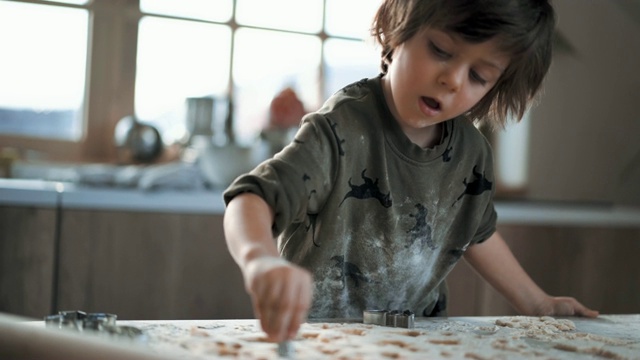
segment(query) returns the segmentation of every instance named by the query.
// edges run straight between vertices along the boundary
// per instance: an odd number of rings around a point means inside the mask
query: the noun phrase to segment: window
[[[144,16],[140,21],[138,41],[135,94],[135,113],[138,118],[152,123],[163,130],[164,137],[179,137],[184,131],[184,110],[185,99],[193,97],[214,96],[222,97],[227,93],[230,66],[231,32],[228,26],[190,21]]]
[[[530,113],[528,110],[519,123],[511,121],[504,131],[496,132],[492,141],[495,148],[496,160],[496,176],[499,183],[503,190],[512,192],[521,191],[526,188],[528,176],[528,166],[530,130]]]
[[[3,55],[0,59],[0,132],[14,134],[76,141],[80,138],[83,120],[89,12],[85,9],[33,4],[7,1],[0,1],[0,46]]]
[[[238,141],[251,143],[265,123],[270,99],[286,87],[292,87],[309,110],[317,109],[329,95],[350,82],[377,75],[380,60],[371,41],[365,41],[373,14],[380,2],[375,0],[59,0],[0,0],[0,42],[3,52],[0,62],[0,142],[6,145],[37,150],[65,160],[70,157],[87,161],[114,161],[112,136],[115,125],[120,118],[132,114],[158,128],[166,143],[180,139],[187,130],[187,98],[214,98],[213,130],[220,132],[229,96],[234,100],[234,123]]]
[[[373,43],[364,43],[372,17],[378,3],[371,0],[348,1],[316,0],[220,0],[216,1],[194,0],[188,2],[147,0],[140,0],[140,7],[145,15],[140,22],[137,63],[135,112],[138,117],[161,128],[166,142],[176,139],[188,131],[184,117],[187,112],[185,99],[197,97],[214,97],[212,126],[218,134],[223,131],[228,95],[232,96],[234,103],[234,130],[237,142],[246,143],[253,141],[267,121],[268,108],[272,98],[285,87],[292,87],[308,109],[317,109],[328,96],[341,87],[364,76],[376,76],[378,69],[378,57],[373,51]],[[359,13],[359,17],[345,16],[344,11]]]

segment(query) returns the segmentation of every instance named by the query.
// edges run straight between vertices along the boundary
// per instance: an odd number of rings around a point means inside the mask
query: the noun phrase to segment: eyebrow
[[[450,39],[455,43],[459,43],[460,41],[465,42],[464,40],[460,38],[460,36],[456,34],[452,34],[448,31],[434,29],[434,30],[439,31],[449,38]],[[498,70],[502,73],[506,70],[506,66],[504,68],[496,63],[489,60],[483,59],[481,59],[481,63],[490,67],[494,68]]]
[[[500,71],[501,73],[505,71],[506,67],[504,68],[499,65],[498,64],[488,60],[482,59],[480,62],[487,66],[494,68]]]

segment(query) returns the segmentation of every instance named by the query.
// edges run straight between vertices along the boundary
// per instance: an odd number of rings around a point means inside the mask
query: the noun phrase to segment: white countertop
[[[0,179],[0,205],[17,205],[47,207],[56,207],[59,200],[61,187],[59,183],[39,180],[24,180]]]
[[[398,358],[407,359],[547,359],[640,359],[640,314],[602,315],[594,319],[509,316],[493,317],[415,318],[415,328],[407,329],[363,324],[360,319],[343,320],[339,319],[310,321],[303,323],[297,336],[289,345],[295,359],[324,359],[347,358],[382,359]],[[44,327],[44,321],[28,321],[0,314],[0,358],[29,359],[37,358],[98,360],[120,358],[147,360],[174,359],[227,359],[231,357],[243,359],[283,359],[278,354],[278,345],[267,341],[257,320],[187,320],[117,321],[117,325],[141,330],[143,335],[135,339],[118,338],[85,331],[79,332]]]
[[[213,214],[222,214],[225,208],[222,196],[222,189],[214,190],[173,190],[169,189],[141,190],[137,188],[112,188],[81,186],[68,182],[58,182],[38,180],[0,179],[0,206],[17,206],[60,207],[70,209],[108,210]],[[496,206],[499,224],[526,224],[596,226],[640,226],[640,207],[550,202],[497,201]]]
[[[415,328],[407,329],[363,324],[358,320],[342,321],[338,319],[313,321],[302,324],[298,336],[290,344],[293,358],[310,359],[332,359],[343,358],[366,359],[549,359],[592,359],[599,358],[622,359],[640,359],[640,316],[636,314],[623,315],[603,315],[596,319],[576,318],[524,317],[479,317],[415,318]],[[278,356],[277,345],[266,341],[265,336],[256,320],[189,320],[183,321],[131,321],[123,323],[141,329],[148,335],[148,347],[158,354],[175,354],[175,358],[194,359],[222,359],[230,357],[240,358],[283,359]]]

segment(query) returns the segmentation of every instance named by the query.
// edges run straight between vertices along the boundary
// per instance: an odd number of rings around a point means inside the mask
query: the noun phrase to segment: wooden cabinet
[[[222,227],[222,215],[73,209],[42,208],[25,206],[2,206],[0,210],[0,311],[38,318],[59,310],[75,310],[116,313],[121,319],[237,319],[253,317],[250,299],[245,291],[241,273],[227,250]],[[524,225],[500,225],[499,230],[526,271],[549,294],[575,297],[586,305],[605,313],[640,313],[640,262],[635,259],[640,252],[640,227],[604,227]],[[492,316],[516,314],[509,304],[462,260],[449,275],[449,315],[454,316]]]
[[[56,226],[56,208],[43,208],[15,206],[0,206],[0,311],[35,318],[40,318],[50,313],[52,304],[54,285],[54,257]]]
[[[253,318],[250,297],[245,292],[241,273],[229,254],[223,235],[221,215],[206,215],[76,210],[64,210],[62,218],[60,253],[60,273],[58,305],[62,309],[80,309],[91,312],[106,312],[115,313],[122,319],[224,319]]]
[[[60,310],[78,310],[115,313],[122,319],[237,319],[253,317],[250,299],[245,291],[241,273],[229,254],[224,240],[221,215],[181,214],[137,212],[77,210],[21,206],[11,207],[0,207],[0,311],[39,319]]]
[[[587,306],[606,314],[640,313],[640,263],[637,259],[640,252],[640,228],[606,227],[545,226],[503,225],[498,228],[516,257],[532,278],[549,294],[559,296],[572,296]],[[449,316],[479,315],[495,316],[516,314],[515,310],[492,288],[479,277],[465,262],[461,261],[448,277],[449,291]]]

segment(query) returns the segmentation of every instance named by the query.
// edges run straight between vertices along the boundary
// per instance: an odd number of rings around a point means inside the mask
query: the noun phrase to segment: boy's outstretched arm
[[[482,243],[474,245],[468,248],[465,254],[465,260],[486,280],[508,300],[517,311],[524,315],[575,316],[596,317],[599,313],[586,307],[572,297],[554,297],[547,294],[531,279],[521,266],[499,233],[495,232],[492,236]]]
[[[230,253],[241,269],[244,278],[245,286],[252,299],[254,311],[270,341],[280,342],[295,336],[302,322],[306,320],[312,297],[312,277],[308,271],[280,258],[271,230],[274,217],[271,207],[259,196],[249,193],[244,193],[233,198],[227,206],[224,216],[224,229],[225,237]]]

